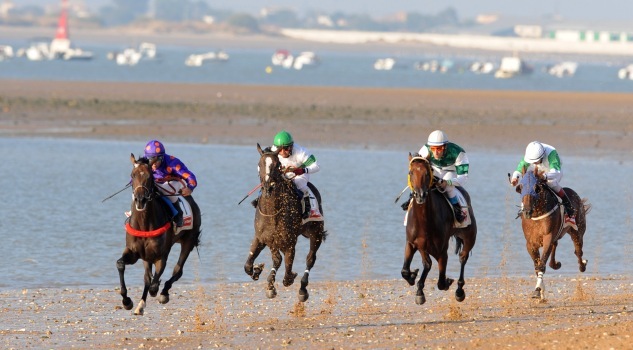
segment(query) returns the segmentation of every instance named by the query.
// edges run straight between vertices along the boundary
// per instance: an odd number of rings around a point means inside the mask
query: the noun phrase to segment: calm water
[[[160,61],[141,63],[134,67],[120,66],[106,59],[107,52],[120,49],[120,47],[83,47],[95,53],[95,60],[82,62],[51,61],[35,62],[17,58],[0,63],[0,79],[145,82],[216,83],[269,85],[381,87],[505,90],[577,91],[606,92],[633,92],[633,81],[617,79],[617,70],[629,63],[625,57],[606,58],[601,64],[594,61],[581,62],[575,77],[562,79],[553,77],[544,72],[546,66],[560,62],[549,57],[527,61],[536,68],[532,75],[509,79],[496,79],[491,75],[477,75],[463,69],[443,74],[413,70],[414,62],[448,58],[464,68],[475,59],[484,59],[499,63],[501,57],[492,55],[483,57],[415,55],[410,53],[379,52],[367,53],[317,52],[322,62],[320,66],[299,71],[276,68],[268,75],[265,70],[271,63],[270,59],[275,47],[269,50],[257,49],[250,50],[240,49],[228,50],[230,61],[222,63],[212,63],[197,68],[184,66],[184,62],[187,56],[193,53],[201,53],[206,50],[180,47],[159,47]],[[377,71],[373,69],[374,60],[390,56],[395,57],[404,68],[389,71]],[[14,43],[16,48],[25,43]]]
[[[131,190],[126,191],[103,203],[102,199],[124,187],[131,171],[129,153],[141,153],[145,140],[136,143],[55,139],[0,138],[0,151],[4,155],[5,173],[0,228],[4,242],[0,247],[0,288],[13,288],[67,286],[119,286],[115,263],[124,248],[123,212],[130,206]],[[329,237],[321,247],[311,277],[316,280],[391,279],[400,278],[404,243],[403,211],[392,202],[406,184],[407,151],[366,151],[327,149],[313,149],[323,170],[312,178],[322,193]],[[255,147],[178,144],[167,144],[168,151],[180,157],[197,175],[200,184],[194,195],[202,210],[203,231],[199,257],[194,252],[186,265],[182,283],[197,281],[204,283],[250,281],[243,268],[253,234],[254,210],[247,201],[238,206],[237,202],[257,184],[256,164],[259,157]],[[517,155],[484,153],[468,153],[471,161],[471,179],[468,185],[479,226],[478,240],[467,266],[467,276],[532,276],[532,263],[526,251],[519,220],[515,220],[519,197],[507,183],[507,172],[516,167]],[[565,182],[593,204],[585,240],[585,258],[590,260],[586,274],[631,273],[629,253],[633,247],[631,227],[631,209],[633,198],[627,179],[633,168],[631,159],[600,159],[592,161],[592,171],[587,171],[587,159],[563,156],[566,171]],[[578,271],[571,241],[566,235],[560,243],[557,256],[564,266],[550,275],[576,275]],[[126,269],[129,285],[141,285],[143,267],[140,262]],[[300,239],[294,271],[303,271],[308,241]],[[449,256],[449,275],[457,277],[458,263],[451,244]],[[170,275],[179,249],[173,250],[165,275]],[[270,255],[266,250],[257,260],[271,266]],[[416,255],[412,266],[421,267],[421,259]],[[610,174],[608,185],[602,175],[606,168]],[[430,276],[437,278],[436,262]]]

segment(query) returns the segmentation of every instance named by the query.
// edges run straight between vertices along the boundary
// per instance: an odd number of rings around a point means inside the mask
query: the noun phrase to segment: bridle
[[[419,204],[423,204],[427,198],[429,190],[431,189],[434,182],[434,176],[432,176],[432,172],[431,167],[429,162],[425,157],[416,156],[412,157],[409,163],[409,167],[408,184],[414,199]],[[428,186],[422,189],[421,187],[416,188],[413,183],[411,179],[413,172],[414,163],[417,164],[422,163],[427,170],[426,175],[428,179]],[[425,178],[423,178],[421,182],[423,186]]]
[[[151,169],[147,164],[141,163],[136,163],[135,167],[132,173],[133,182],[138,177],[144,175],[143,172],[147,172],[148,176],[147,179],[140,184],[135,186],[133,190],[133,200],[137,211],[144,211],[148,202],[152,201],[156,196],[155,186]],[[139,167],[142,167],[146,169],[139,169]]]

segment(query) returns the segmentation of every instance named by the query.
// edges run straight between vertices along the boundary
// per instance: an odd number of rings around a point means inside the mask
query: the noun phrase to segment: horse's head
[[[525,171],[519,184],[515,190],[521,195],[522,207],[521,212],[526,218],[530,219],[535,209],[541,201],[539,199],[544,192],[546,184],[544,180],[542,180],[542,172],[539,171],[538,167],[532,166]]]
[[[274,188],[282,179],[281,163],[278,156],[279,150],[275,152],[268,150],[262,150],[261,146],[257,143],[257,148],[260,155],[260,159],[258,165],[259,176],[262,189],[262,195],[266,196],[271,194]]]
[[[430,163],[427,159],[418,155],[413,155],[409,152],[409,176],[408,180],[410,189],[417,204],[423,204],[427,198],[428,192],[431,188],[434,179]]]
[[[131,155],[130,160],[134,166],[132,170],[131,177],[133,192],[133,200],[137,211],[141,211],[145,210],[147,204],[152,198],[154,191],[154,180],[151,167],[147,158],[140,157],[137,161],[132,153]]]

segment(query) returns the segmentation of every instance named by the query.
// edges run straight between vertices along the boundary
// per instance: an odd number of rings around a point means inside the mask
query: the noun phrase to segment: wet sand
[[[421,306],[414,304],[415,289],[402,280],[332,282],[315,280],[309,284],[310,298],[304,305],[297,302],[298,281],[288,289],[279,285],[279,296],[272,300],[265,298],[265,280],[243,284],[175,285],[169,304],[161,305],[149,298],[145,316],[135,316],[122,308],[115,274],[112,286],[0,291],[0,344],[5,348],[279,348],[492,348],[507,347],[532,349],[629,348],[633,331],[633,281],[630,276],[595,276],[580,273],[575,277],[561,277],[551,270],[546,274],[547,300],[541,303],[528,297],[536,282],[531,278],[466,279],[466,300],[460,304],[454,300],[455,285],[447,292],[436,290],[437,268],[432,268],[426,287],[427,303]],[[528,142],[535,139],[554,144],[562,154],[617,157],[623,161],[631,161],[633,122],[633,96],[625,94],[475,91],[164,84],[2,81],[0,85],[0,137],[61,137],[144,141],[156,137],[173,142],[251,145],[270,142],[274,133],[285,127],[300,143],[312,147],[401,150],[405,152],[418,150],[429,132],[439,127],[468,151],[515,152],[519,158]],[[131,296],[136,304],[141,293],[139,281],[128,281]],[[199,267],[192,261],[185,273],[194,275]],[[565,262],[567,269],[574,268],[573,262]]]

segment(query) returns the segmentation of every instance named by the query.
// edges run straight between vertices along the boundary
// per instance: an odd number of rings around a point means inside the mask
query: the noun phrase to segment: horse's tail
[[[460,238],[456,236],[453,237],[455,237],[456,245],[455,250],[455,254],[459,254],[461,252],[463,245],[463,240]]]
[[[592,207],[593,206],[589,203],[587,198],[583,198],[581,201],[582,207],[583,205],[584,213],[585,215],[589,213]]]

